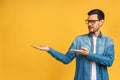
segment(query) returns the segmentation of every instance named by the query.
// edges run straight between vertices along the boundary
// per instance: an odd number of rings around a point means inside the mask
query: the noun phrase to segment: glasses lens
[[[95,22],[100,20],[90,20],[86,19],[85,21],[87,25],[89,23],[93,24],[97,23]]]

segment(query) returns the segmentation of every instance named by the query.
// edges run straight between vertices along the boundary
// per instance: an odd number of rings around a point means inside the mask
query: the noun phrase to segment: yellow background
[[[120,53],[119,55],[120,45],[120,11],[119,9],[120,5],[120,0],[0,0],[0,80],[73,80],[75,71],[75,59],[70,63],[71,64],[65,65],[52,57],[46,52],[40,51],[35,49],[30,46],[32,45],[47,44],[53,48],[63,53],[66,53],[71,43],[75,37],[81,34],[88,33],[87,26],[85,23],[85,19],[87,18],[87,12],[92,9],[97,8],[101,9],[105,12],[106,16],[104,25],[102,27],[102,32],[106,35],[112,37],[115,43],[115,60],[113,66],[109,68],[109,72],[110,80],[120,80]]]

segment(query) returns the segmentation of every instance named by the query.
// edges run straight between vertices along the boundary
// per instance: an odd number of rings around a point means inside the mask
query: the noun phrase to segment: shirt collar
[[[102,35],[101,31],[97,38],[103,38],[103,33]],[[92,38],[92,33],[88,33],[88,36]]]

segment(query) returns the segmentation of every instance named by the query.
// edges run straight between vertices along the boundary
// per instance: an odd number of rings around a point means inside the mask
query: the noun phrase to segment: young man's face
[[[104,21],[105,20],[99,20],[97,16],[99,15],[96,14],[92,14],[94,15],[89,15],[88,18],[87,22],[88,20],[88,28],[89,32],[96,33],[94,32],[100,31],[100,27],[101,27]]]

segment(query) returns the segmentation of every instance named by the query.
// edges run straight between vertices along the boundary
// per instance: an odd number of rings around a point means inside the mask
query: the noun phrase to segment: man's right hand
[[[49,46],[45,45],[42,45],[38,46],[32,45],[32,47],[43,51],[48,51],[49,50]]]

